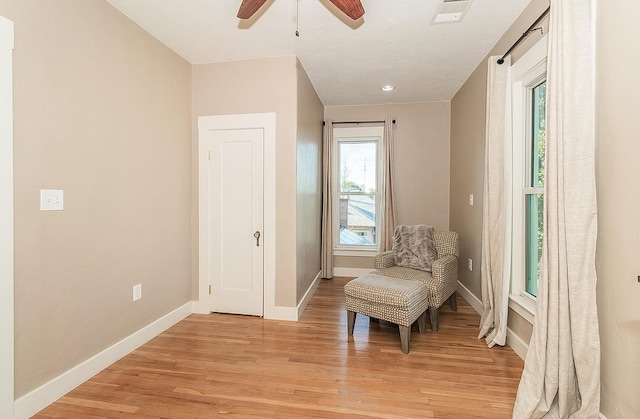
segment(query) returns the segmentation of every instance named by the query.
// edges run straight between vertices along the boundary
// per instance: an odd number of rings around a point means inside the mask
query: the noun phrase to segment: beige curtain
[[[394,164],[394,122],[392,118],[386,118],[384,126],[384,130],[383,145],[384,149],[383,162],[383,171],[382,194],[384,201],[381,210],[381,217],[380,248],[380,252],[384,252],[392,249],[393,237],[394,232],[397,222],[394,182],[393,170]]]
[[[321,236],[321,276],[328,279],[333,278],[333,228],[332,224],[333,212],[332,204],[333,200],[332,181],[333,171],[332,173],[333,135],[333,124],[332,120],[326,120],[324,124],[323,136],[322,173],[322,213]]]
[[[589,1],[567,0],[552,0],[551,5],[547,78],[547,126],[546,165],[544,195],[544,236],[542,264],[533,334],[529,347],[513,413],[513,418],[598,418],[600,397],[600,349],[596,297],[595,253],[597,233],[597,215],[595,181],[593,62],[592,6]]]
[[[482,242],[481,274],[482,308],[479,338],[485,337],[489,347],[506,344],[506,337],[509,289],[511,269],[512,200],[511,169],[512,165],[511,112],[510,106],[511,100],[509,71],[511,58],[507,57],[502,65],[497,64],[498,57],[490,57],[488,63],[487,94],[487,117],[485,143]]]

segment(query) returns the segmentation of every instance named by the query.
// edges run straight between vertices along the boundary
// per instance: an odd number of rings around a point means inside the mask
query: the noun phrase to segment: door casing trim
[[[263,129],[264,133],[264,219],[263,232],[264,254],[264,318],[271,319],[279,319],[283,317],[280,308],[275,306],[275,270],[276,248],[276,169],[275,165],[276,157],[276,113],[260,113],[202,116],[198,117],[198,199],[199,203],[198,224],[198,252],[199,256],[198,267],[198,312],[202,314],[209,314],[210,310],[208,289],[209,283],[208,244],[206,231],[208,223],[206,218],[209,208],[206,185],[207,178],[208,150],[203,144],[205,136],[201,135],[203,131],[239,129]]]
[[[14,210],[13,139],[13,68],[14,26],[12,21],[0,16],[0,84],[0,418],[14,418],[14,378],[15,361],[14,338]]]

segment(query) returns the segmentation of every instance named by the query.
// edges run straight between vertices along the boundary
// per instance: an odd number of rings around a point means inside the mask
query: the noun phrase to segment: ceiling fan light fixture
[[[385,92],[389,92],[394,90],[396,87],[393,85],[385,85],[380,88],[380,89]]]
[[[352,20],[356,20],[360,18],[364,15],[365,11],[361,3],[361,0],[328,0],[333,4],[346,15],[352,19]]]
[[[237,17],[241,19],[250,19],[257,11],[259,9],[265,4],[267,0],[243,0],[238,11]]]

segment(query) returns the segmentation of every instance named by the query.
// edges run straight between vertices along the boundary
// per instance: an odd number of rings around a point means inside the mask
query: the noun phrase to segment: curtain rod
[[[524,33],[520,37],[497,62],[500,65],[504,63],[504,59],[508,56],[519,46],[521,42],[533,32],[539,24],[550,12],[550,7],[548,7]]]
[[[337,121],[333,122],[333,125],[340,124],[366,124],[381,123],[385,123],[385,121],[384,120],[381,120],[377,121]],[[395,125],[396,121],[394,118],[392,121],[393,125],[394,123]],[[324,121],[323,122],[323,126],[325,126],[326,125]]]

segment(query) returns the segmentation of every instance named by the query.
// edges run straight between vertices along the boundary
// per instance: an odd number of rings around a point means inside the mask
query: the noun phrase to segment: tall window
[[[545,36],[511,66],[512,89],[512,100],[511,104],[513,127],[512,152],[513,194],[513,249],[510,306],[526,318],[531,321],[535,312],[535,302],[538,292],[543,239],[544,183],[546,132],[546,61],[547,41]]]
[[[334,200],[334,225],[335,250],[351,251],[377,250],[379,240],[378,233],[379,229],[380,177],[379,173],[380,161],[380,146],[383,133],[383,127],[341,127],[334,128],[335,154],[334,158],[336,173],[335,177],[337,196]]]
[[[525,286],[525,292],[535,297],[537,296],[538,282],[542,250],[543,232],[543,198],[545,155],[546,123],[545,115],[546,109],[546,80],[537,84],[529,90],[530,104],[529,110],[530,134],[527,139],[526,176],[526,184],[524,188],[525,204]]]

